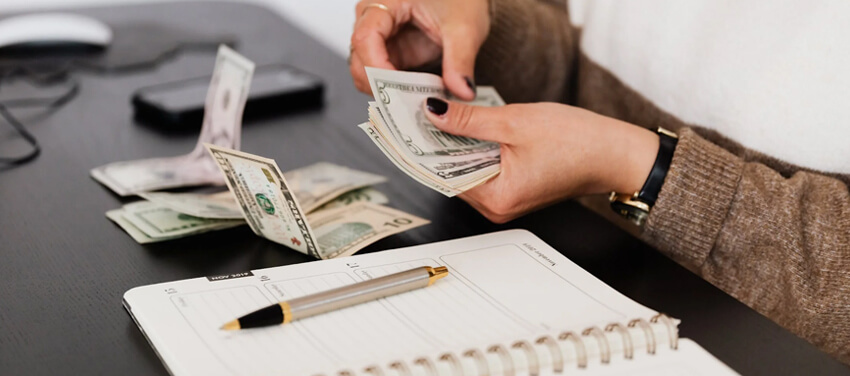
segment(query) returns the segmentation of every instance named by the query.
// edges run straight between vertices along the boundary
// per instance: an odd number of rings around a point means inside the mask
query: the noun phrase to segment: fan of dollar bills
[[[500,172],[500,146],[496,143],[448,134],[438,129],[423,115],[423,103],[429,97],[448,99],[441,77],[432,74],[396,71],[367,67],[366,71],[375,100],[369,103],[369,122],[358,125],[381,151],[401,170],[418,182],[450,197],[454,196],[489,180]],[[477,90],[477,98],[469,104],[483,106],[500,106],[505,104],[493,87],[480,86]]]
[[[145,200],[131,203],[105,214],[119,225],[139,243],[148,243],[169,240],[248,224],[258,235],[321,259],[350,255],[382,238],[429,223],[427,220],[381,205],[388,202],[387,197],[371,186],[385,181],[385,177],[325,162],[318,163],[282,174],[273,160],[231,150],[211,146],[211,151],[223,165],[230,190],[211,194],[154,192],[138,193]]]
[[[256,234],[306,254],[323,259],[350,255],[382,238],[429,223],[424,219],[381,205],[388,202],[387,197],[370,186],[386,181],[385,177],[325,162],[318,163],[283,174],[273,160],[237,151],[240,145],[241,121],[255,64],[223,45],[219,50],[205,106],[204,122],[197,145],[191,153],[181,156],[111,163],[91,170],[92,177],[122,196],[138,195],[144,199],[107,212],[106,216],[120,226],[140,244],[169,240],[248,224]],[[229,191],[210,194],[153,192],[162,189],[207,184],[219,184],[226,181]]]

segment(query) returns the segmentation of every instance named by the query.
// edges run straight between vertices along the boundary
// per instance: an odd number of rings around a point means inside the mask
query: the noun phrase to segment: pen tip
[[[220,329],[223,330],[237,330],[241,329],[241,326],[238,320],[233,320],[223,325]]]

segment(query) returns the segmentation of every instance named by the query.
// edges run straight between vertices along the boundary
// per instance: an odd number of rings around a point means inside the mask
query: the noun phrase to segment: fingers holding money
[[[452,25],[444,30],[443,43],[443,56],[442,63],[443,79],[447,88],[460,99],[468,101],[473,100],[476,96],[476,85],[474,81],[474,69],[477,53],[483,41],[482,36],[476,34],[474,29],[468,25],[458,23]]]
[[[456,96],[464,100],[473,100],[476,95],[474,72],[475,58],[489,31],[489,0],[466,0],[462,2],[447,0],[383,0],[379,2],[372,0],[363,0],[356,7],[357,19],[351,39],[350,69],[356,86],[359,90],[368,93],[364,67],[371,67],[395,70],[413,68],[436,62],[442,55],[443,77],[446,87]]]
[[[413,25],[407,25],[400,28],[399,32],[388,40],[386,46],[390,62],[396,67],[400,69],[404,69],[416,67],[421,67],[435,61],[441,56],[442,52],[440,45]]]
[[[646,129],[582,109],[561,104],[541,103],[512,105],[501,108],[474,108],[452,101],[443,106],[432,106],[439,114],[428,114],[435,125],[446,132],[498,141],[501,145],[500,171],[498,175],[483,183],[464,192],[459,196],[493,222],[502,223],[568,198],[610,192],[632,192],[639,190],[648,173],[658,149],[658,136]]]
[[[384,70],[370,67],[366,69],[371,89],[377,101],[369,102],[369,122],[359,125],[381,151],[398,167],[415,180],[445,195],[450,197],[480,184],[499,172],[499,144],[470,137],[452,135],[436,128],[426,116],[428,111],[422,108],[429,96],[439,96],[445,93],[445,85],[440,77],[432,74]],[[478,106],[502,106],[504,102],[493,87],[481,87],[477,97],[472,103]],[[434,110],[444,115],[448,108],[448,102],[441,100],[435,104],[442,109]]]
[[[395,70],[395,66],[391,63],[386,46],[387,40],[396,33],[396,8],[397,4],[393,1],[385,0],[389,5],[381,4],[380,8],[374,5],[379,3],[372,1],[362,1],[356,6],[357,18],[350,42],[350,69],[356,85],[360,90],[365,82],[365,88],[369,88],[365,75],[364,67],[369,66]]]
[[[353,51],[349,57],[349,69],[353,79],[354,84],[358,91],[364,93],[369,94],[371,91],[365,71],[365,67],[363,63],[359,57]]]
[[[458,102],[452,102],[430,96],[423,104],[427,118],[439,129],[450,134],[506,144],[515,142],[517,136],[524,134],[516,132],[512,122],[508,119],[516,118],[510,113],[515,112],[512,105],[497,107],[488,107],[474,106]]]

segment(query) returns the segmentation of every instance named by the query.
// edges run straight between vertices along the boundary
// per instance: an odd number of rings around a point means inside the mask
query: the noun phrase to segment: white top
[[[594,0],[570,8],[580,13],[572,18],[584,22],[581,49],[592,59],[665,111],[688,123],[715,130],[747,147],[796,165],[829,172],[850,173],[850,118],[846,109],[850,98],[850,2],[837,0],[810,1],[794,0],[779,3],[767,0],[755,1],[707,0],[673,1],[652,0],[630,1]]]

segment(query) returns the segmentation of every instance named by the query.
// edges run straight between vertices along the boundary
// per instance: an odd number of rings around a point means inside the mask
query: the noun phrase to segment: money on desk
[[[389,201],[388,197],[378,190],[372,187],[364,188],[353,190],[343,194],[324,204],[315,210],[318,211],[332,209],[355,204],[359,202],[369,202],[382,205],[387,204]],[[287,176],[285,172],[283,176]]]
[[[400,211],[372,203],[360,202],[352,205],[324,210],[307,215],[303,205],[297,197],[295,189],[288,182],[274,160],[207,144],[207,148],[223,173],[228,187],[238,202],[245,219],[256,234],[293,249],[320,259],[325,259],[349,255],[382,238],[429,223],[429,221]],[[310,195],[311,200],[319,195]]]
[[[141,244],[157,242],[175,239],[200,234],[206,232],[226,229],[246,224],[243,219],[221,219],[197,217],[178,212],[156,202],[144,201],[139,201],[125,205],[119,209],[108,211],[105,215],[123,229],[135,240]]]
[[[308,213],[333,200],[342,194],[353,190],[378,184],[386,181],[385,177],[325,162],[315,164],[287,172],[283,174],[294,194],[304,210]]]
[[[388,203],[387,197],[373,188],[361,190],[362,188],[385,182],[385,177],[325,162],[321,162],[284,173],[286,179],[305,212],[309,213],[321,208],[325,209],[342,206],[346,202],[365,201],[381,204]],[[221,219],[243,219],[244,217],[233,195],[228,191],[211,194],[155,192],[138,193],[140,197],[175,211],[195,217]]]
[[[112,163],[92,169],[91,176],[121,196],[128,196],[144,192],[179,187],[209,184],[223,184],[222,177],[216,165],[210,158],[203,145],[207,143],[235,149],[240,147],[242,113],[245,106],[254,69],[254,63],[222,44],[219,48],[213,75],[206,98],[203,124],[198,141],[193,151],[188,154],[174,157],[156,158]]]
[[[226,149],[218,151],[231,154],[230,163],[237,166],[229,177],[241,176],[231,190],[209,194],[189,193],[147,192],[138,194],[146,200],[128,204],[121,208],[107,212],[106,216],[122,228],[140,244],[170,240],[242,225],[249,223],[256,234],[318,258],[332,258],[350,255],[382,238],[429,223],[424,219],[381,205],[388,203],[387,197],[371,186],[385,181],[385,177],[325,162],[321,162],[281,174],[275,161]],[[236,192],[247,192],[248,200],[236,200]],[[257,165],[262,175],[256,180],[249,174],[257,171]],[[243,159],[266,163],[254,165],[242,163]],[[271,185],[266,171],[274,177],[277,185]],[[246,208],[260,209],[246,212]],[[302,246],[311,243],[312,248]],[[286,197],[286,202],[277,198]]]
[[[138,195],[146,200],[130,203],[121,208],[107,212],[107,216],[121,226],[135,239],[141,243],[147,243],[174,239],[210,231],[228,228],[246,223],[238,203],[229,190],[215,193],[193,193],[143,192]],[[390,201],[384,194],[370,186],[386,181],[385,177],[325,162],[321,162],[284,173],[285,177],[292,187],[313,187],[312,193],[297,189],[294,194],[299,201],[305,200],[314,203],[306,210],[308,214],[355,204],[361,202],[370,202],[376,204],[385,204]],[[316,200],[316,196],[323,196],[322,200]]]
[[[449,134],[438,129],[423,114],[423,104],[428,97],[450,99],[440,77],[432,74],[397,71],[366,67],[366,72],[376,101],[369,103],[369,122],[359,125],[381,151],[401,170],[418,182],[451,197],[485,182],[500,173],[500,144]],[[476,99],[467,103],[480,106],[500,106],[505,104],[493,87],[478,86]]]

